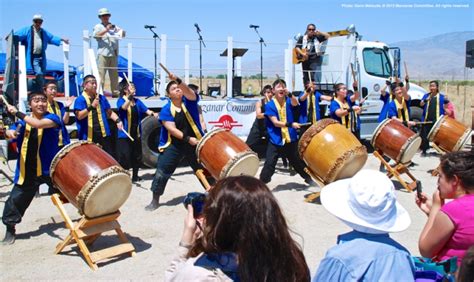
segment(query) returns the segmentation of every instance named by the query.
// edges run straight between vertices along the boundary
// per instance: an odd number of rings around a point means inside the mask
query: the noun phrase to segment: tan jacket
[[[233,281],[219,269],[208,269],[201,267],[195,266],[194,264],[199,257],[202,256],[202,253],[196,257],[192,258],[186,258],[186,254],[188,253],[188,248],[182,247],[178,247],[178,256],[172,260],[168,268],[165,273],[165,281]]]

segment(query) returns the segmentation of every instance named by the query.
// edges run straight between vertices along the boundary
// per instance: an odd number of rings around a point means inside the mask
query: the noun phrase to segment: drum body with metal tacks
[[[255,176],[259,166],[259,160],[257,154],[251,150],[245,142],[231,132],[224,129],[218,128],[207,133],[199,142],[196,149],[196,154],[199,160],[212,176],[216,179],[221,179],[229,176],[246,175]]]
[[[434,144],[445,152],[453,152],[461,150],[462,148],[468,141],[472,131],[471,129],[460,122],[445,115],[443,115],[436,121],[428,135],[429,141],[434,143]]]
[[[58,188],[71,204],[78,208],[80,214],[84,215],[88,218],[92,218],[116,212],[120,208],[130,195],[132,184],[129,174],[121,167],[115,159],[98,146],[90,142],[84,141],[78,141],[70,144],[61,149],[56,155],[51,164],[50,173],[53,184]]]
[[[306,163],[309,174],[317,181],[327,184],[339,179],[351,177],[359,171],[364,165],[368,157],[366,148],[359,141],[351,132],[335,120],[327,118],[319,121],[313,125],[301,136],[298,147],[299,153],[302,160]]]
[[[389,157],[398,163],[405,164],[410,163],[412,159],[418,150],[421,144],[421,139],[418,134],[414,132],[399,121],[394,119],[386,119],[381,122],[375,130],[372,137],[371,143],[375,150],[381,151],[385,155]]]

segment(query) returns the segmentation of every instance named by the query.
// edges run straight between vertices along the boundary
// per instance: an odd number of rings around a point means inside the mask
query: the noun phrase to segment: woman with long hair
[[[309,281],[310,275],[304,256],[300,248],[291,236],[285,219],[276,200],[271,192],[263,182],[250,176],[238,176],[222,179],[210,190],[205,202],[201,223],[193,218],[193,206],[188,204],[188,212],[182,237],[179,246],[179,256],[173,260],[165,275],[167,281],[179,281],[192,280],[197,281],[209,279],[251,281]]]
[[[442,261],[450,258],[456,256],[458,265],[459,266],[468,248],[474,244],[474,152],[459,152],[446,153],[441,159],[438,182],[438,188],[430,201],[425,194],[415,200],[420,209],[429,217],[420,236],[418,244],[421,255],[428,258],[432,258],[436,261]],[[452,201],[445,203],[446,199],[451,199]]]

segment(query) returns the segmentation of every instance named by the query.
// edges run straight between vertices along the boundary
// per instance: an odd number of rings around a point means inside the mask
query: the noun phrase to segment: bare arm
[[[169,121],[163,121],[163,125],[168,131],[172,136],[176,138],[184,141],[184,137],[185,137],[182,131],[176,128],[176,126],[175,122]],[[194,137],[190,137],[188,143],[192,145],[196,145],[198,144],[198,140]]]
[[[263,119],[264,117],[264,113],[262,113],[261,106],[262,108],[262,103],[259,99],[259,101],[257,101],[255,107],[256,105],[256,118],[259,119]]]
[[[52,120],[46,118],[40,119],[31,116],[27,116],[23,114],[24,118],[21,117],[26,123],[35,128],[41,129],[44,128],[51,128],[59,126]],[[8,112],[14,115],[18,113],[18,110],[13,106],[9,105],[8,107],[7,105]]]
[[[332,101],[333,97],[328,95],[321,95],[321,100],[324,100],[329,102]]]
[[[439,191],[436,191],[433,195],[433,199],[431,208],[423,208],[419,205],[421,209],[428,213],[428,219],[419,238],[419,246],[420,254],[425,257],[432,258],[442,249],[449,239],[454,231],[455,228],[453,223],[445,213],[440,211],[441,207],[444,202],[439,195]]]
[[[270,116],[270,119],[275,126],[281,128],[287,127],[287,124],[284,122],[278,120],[276,116]],[[295,122],[293,122],[290,126],[296,129],[300,128],[300,124]]]

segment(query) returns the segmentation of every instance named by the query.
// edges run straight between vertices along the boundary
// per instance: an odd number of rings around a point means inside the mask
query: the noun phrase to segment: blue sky
[[[191,45],[191,66],[197,66],[199,62],[197,36],[193,23],[198,23],[207,46],[203,53],[204,64],[211,64],[217,62],[226,62],[218,54],[226,48],[227,36],[232,36],[236,42],[233,47],[244,47],[249,49],[244,60],[258,60],[260,51],[256,34],[249,24],[260,25],[259,32],[268,44],[264,49],[264,57],[281,55],[289,39],[298,33],[303,33],[307,23],[315,23],[319,29],[327,31],[344,29],[350,24],[355,24],[359,33],[363,35],[365,40],[378,40],[386,43],[418,39],[449,32],[474,30],[474,5],[472,0],[441,1],[411,0],[384,1],[368,0],[363,1],[343,0],[330,1],[326,0],[252,0],[229,1],[223,0],[207,0],[193,1],[189,0],[161,1],[142,0],[134,1],[100,1],[84,0],[80,1],[60,0],[0,0],[0,33],[2,37],[12,29],[16,30],[30,24],[33,14],[40,13],[45,17],[43,27],[56,35],[69,38],[72,44],[71,59],[73,65],[82,64],[82,44],[81,37],[83,28],[91,30],[98,21],[97,10],[106,6],[112,13],[111,22],[123,27],[127,32],[127,37],[133,37],[133,45],[139,48],[134,50],[134,61],[151,69],[153,65],[153,43],[150,32],[142,27],[146,24],[156,26],[159,34],[167,34],[169,39],[168,46],[169,50],[168,65],[179,70],[183,65],[184,44]],[[448,4],[452,7],[428,8],[368,8],[365,4],[373,5],[378,4]],[[48,55],[50,59],[61,60],[60,48],[49,46]],[[127,40],[121,43],[121,53],[126,54],[125,48]],[[455,8],[453,4],[466,4],[469,8]],[[362,6],[349,8],[349,4]],[[1,52],[6,49],[3,41]]]

